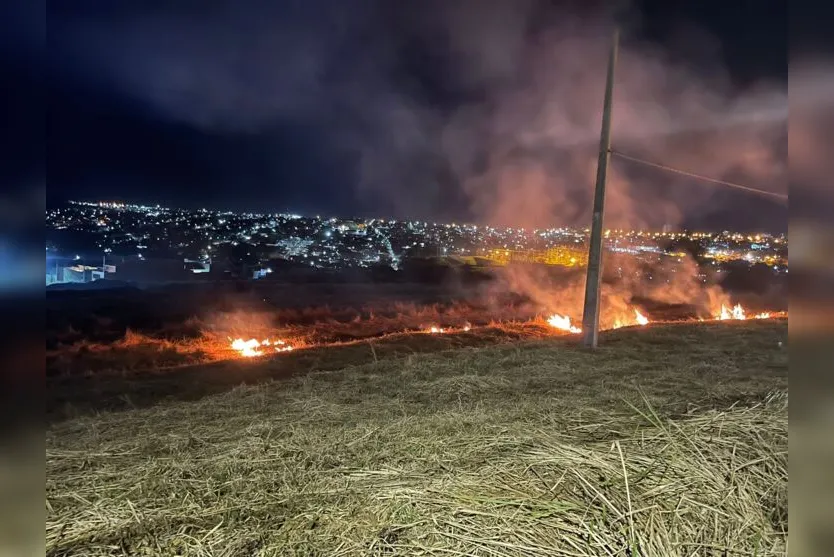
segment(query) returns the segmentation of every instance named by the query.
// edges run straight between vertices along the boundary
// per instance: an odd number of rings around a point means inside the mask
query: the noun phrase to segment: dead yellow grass
[[[49,555],[477,555],[635,555],[784,555],[787,541],[787,379],[786,322],[772,322],[663,326],[607,332],[600,352],[588,354],[566,338],[412,355],[384,351],[290,380],[243,387],[192,402],[164,402],[148,408],[80,417],[52,425],[47,432],[47,547]],[[281,366],[287,361],[277,357],[251,366]]]
[[[283,340],[297,349],[344,346],[361,342],[391,341],[422,332],[440,321],[427,318],[416,320],[412,323],[392,320],[379,322],[379,318],[372,316],[370,320],[351,323],[322,322],[310,326],[288,325],[273,328],[266,319],[238,316],[237,318],[201,326],[199,335],[185,336],[154,336],[129,329],[117,340],[107,343],[82,340],[47,350],[47,374],[53,376],[104,374],[122,374],[154,370],[158,371],[181,366],[234,359],[239,358],[239,353],[231,348],[231,339]],[[482,338],[485,343],[493,343],[503,338],[508,341],[524,338],[541,338],[563,334],[546,325],[543,319],[537,318],[530,321],[489,322],[464,337],[464,344],[478,344],[477,339]],[[447,320],[442,323],[454,333],[459,333],[468,322],[462,319]],[[199,320],[191,319],[188,327],[200,324]]]

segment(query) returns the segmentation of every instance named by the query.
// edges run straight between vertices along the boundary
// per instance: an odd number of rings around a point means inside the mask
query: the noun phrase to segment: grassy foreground
[[[46,442],[47,550],[49,555],[204,555],[208,556],[301,555],[575,556],[784,555],[787,550],[787,327],[785,320],[648,327],[608,332],[597,354],[578,349],[574,339],[555,339],[378,359],[369,363],[231,390],[194,401],[171,401],[149,407],[75,418],[49,425]]]

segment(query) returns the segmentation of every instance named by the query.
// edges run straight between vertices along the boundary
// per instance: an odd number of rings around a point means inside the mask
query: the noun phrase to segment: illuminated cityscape
[[[47,282],[88,282],[128,268],[160,269],[166,266],[175,272],[187,271],[188,276],[220,272],[257,279],[284,268],[346,269],[351,268],[388,268],[396,270],[409,260],[430,259],[469,265],[537,264],[567,267],[583,267],[587,262],[587,230],[564,228],[530,230],[455,223],[436,223],[380,219],[355,219],[287,214],[261,214],[179,209],[106,202],[74,202],[47,212]],[[663,260],[680,261],[689,253],[703,266],[721,266],[730,264],[765,265],[777,273],[787,273],[787,241],[784,235],[757,234],[745,235],[728,232],[653,231],[612,229],[605,232],[605,245],[609,253],[650,261]]]

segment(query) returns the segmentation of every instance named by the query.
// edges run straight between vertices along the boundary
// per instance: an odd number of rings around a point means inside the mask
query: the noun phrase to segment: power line
[[[759,189],[744,185],[714,178],[678,169],[661,164],[633,157],[611,149],[610,153],[624,159],[660,169],[694,178],[709,182],[755,193],[762,195],[773,197],[787,201],[788,195]]]

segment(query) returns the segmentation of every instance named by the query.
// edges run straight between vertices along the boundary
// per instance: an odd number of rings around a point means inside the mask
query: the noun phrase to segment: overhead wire
[[[623,159],[686,176],[713,183],[766,196],[777,198],[786,201],[788,200],[788,195],[761,189],[725,180],[718,179],[711,177],[679,169],[666,165],[631,156],[610,148],[609,153]]]

